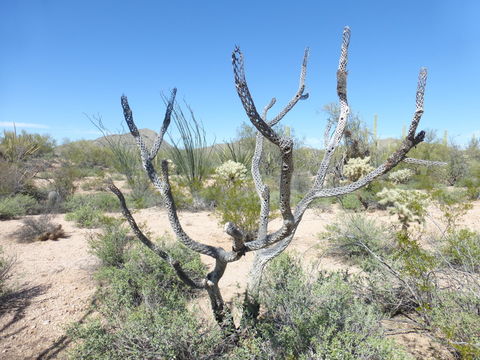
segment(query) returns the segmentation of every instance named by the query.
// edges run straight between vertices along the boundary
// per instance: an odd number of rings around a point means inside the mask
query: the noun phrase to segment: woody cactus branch
[[[232,63],[236,89],[247,116],[257,130],[256,141],[251,170],[256,190],[261,202],[259,225],[256,238],[251,240],[239,227],[232,223],[227,223],[224,230],[232,239],[232,250],[228,251],[220,247],[211,246],[194,240],[185,233],[179,221],[169,181],[168,164],[166,160],[162,161],[160,175],[157,174],[152,162],[157,154],[169,125],[177,89],[174,89],[168,102],[163,124],[151,150],[147,150],[144,142],[134,122],[132,113],[125,95],[121,99],[125,120],[139,148],[144,169],[155,188],[163,195],[165,206],[172,229],[178,240],[190,249],[215,259],[215,267],[202,281],[192,280],[181,268],[179,264],[149,240],[138,228],[119,190],[111,183],[110,188],[120,200],[124,214],[138,239],[174,267],[180,279],[191,286],[204,289],[208,292],[214,316],[221,327],[229,333],[235,332],[235,328],[229,309],[225,305],[218,285],[229,263],[238,260],[247,252],[257,251],[250,273],[245,301],[245,318],[257,318],[259,307],[257,295],[263,271],[268,262],[286,249],[293,239],[298,226],[307,208],[314,199],[321,197],[328,197],[350,193],[368,184],[375,179],[389,171],[402,161],[424,165],[439,165],[444,163],[407,158],[407,153],[424,139],[425,133],[421,131],[417,133],[417,128],[423,112],[424,94],[427,76],[426,69],[421,69],[419,76],[416,95],[416,108],[406,137],[399,148],[381,165],[358,180],[348,185],[329,188],[325,188],[325,177],[332,166],[332,159],[344,134],[350,111],[347,96],[347,77],[348,51],[350,40],[350,28],[344,27],[337,72],[337,94],[340,105],[340,115],[334,131],[330,136],[330,126],[325,132],[325,154],[319,163],[319,167],[311,188],[292,212],[290,201],[290,193],[293,168],[293,140],[289,137],[278,134],[273,128],[299,101],[308,97],[305,93],[305,82],[309,49],[305,50],[301,67],[299,85],[293,97],[271,121],[267,120],[267,114],[276,102],[274,97],[264,109],[262,115],[259,114],[247,83],[244,68],[244,56],[237,46],[232,53]],[[280,210],[283,221],[280,228],[270,233],[268,231],[268,221],[270,210],[270,190],[262,179],[260,171],[265,138],[278,147],[281,155],[280,186]]]

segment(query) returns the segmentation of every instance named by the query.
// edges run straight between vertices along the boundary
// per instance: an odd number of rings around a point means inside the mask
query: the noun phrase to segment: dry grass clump
[[[51,221],[51,214],[44,214],[37,218],[28,218],[23,220],[23,225],[16,231],[12,235],[20,242],[32,242],[39,241],[56,240],[63,237],[66,237],[65,231],[60,224],[56,224]]]

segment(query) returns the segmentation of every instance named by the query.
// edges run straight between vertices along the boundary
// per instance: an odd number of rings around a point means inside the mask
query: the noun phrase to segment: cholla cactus
[[[251,169],[252,179],[260,201],[260,210],[256,235],[253,239],[249,234],[232,222],[225,224],[225,231],[232,239],[231,249],[212,245],[192,239],[185,231],[178,216],[169,180],[168,161],[161,161],[161,174],[157,173],[152,163],[157,155],[170,122],[176,95],[176,89],[172,90],[171,97],[168,101],[163,124],[151,150],[146,148],[145,143],[136,125],[126,96],[122,96],[121,102],[126,123],[139,148],[143,166],[150,180],[163,196],[171,227],[179,241],[189,249],[215,259],[215,265],[206,277],[199,280],[183,270],[181,264],[142,233],[127,207],[122,192],[111,183],[110,188],[119,198],[123,212],[138,239],[170,265],[184,283],[191,287],[205,290],[208,294],[215,319],[228,337],[242,333],[232,320],[231,310],[222,298],[219,283],[229,263],[240,261],[247,251],[256,253],[249,275],[241,326],[254,324],[260,312],[259,288],[265,266],[289,246],[306,210],[315,199],[344,195],[360,189],[391,170],[401,162],[420,162],[406,157],[409,151],[424,140],[425,131],[416,131],[423,112],[424,93],[427,74],[426,69],[420,69],[416,94],[416,105],[412,120],[402,143],[385,161],[374,169],[368,164],[368,159],[351,160],[346,172],[353,182],[342,186],[325,184],[325,180],[344,135],[350,112],[347,96],[347,76],[348,48],[350,40],[350,30],[347,26],[343,32],[337,75],[337,91],[340,111],[333,132],[328,125],[325,134],[325,151],[310,189],[296,205],[292,208],[291,195],[292,175],[294,168],[293,154],[295,145],[292,138],[276,131],[275,127],[298,102],[308,98],[305,85],[308,55],[308,48],[304,53],[298,89],[291,99],[276,115],[266,116],[277,100],[271,99],[260,115],[247,84],[244,66],[244,56],[238,47],[232,52],[232,62],[236,89],[247,116],[257,131]],[[271,212],[269,185],[265,183],[260,171],[265,140],[277,147],[281,159],[278,201],[282,224],[274,230],[269,229],[269,216]],[[223,164],[216,174],[231,180],[245,180],[246,170],[242,164]],[[408,206],[410,195],[404,200],[394,200],[402,210],[403,219],[420,218],[420,212]],[[418,208],[421,201],[417,201]]]
[[[244,182],[247,178],[247,168],[241,163],[236,162],[229,160],[216,168],[215,173],[217,178],[228,183],[235,184],[240,184]]]
[[[175,174],[176,172],[176,166],[172,159],[166,159],[166,161],[167,161],[170,172],[170,173]]]
[[[380,198],[379,204],[387,205],[389,212],[397,215],[404,229],[408,228],[409,224],[414,222],[423,223],[428,203],[429,196],[421,191],[415,190],[389,189],[384,188],[384,189],[376,195]]]
[[[390,173],[388,177],[389,180],[395,184],[403,184],[407,183],[414,174],[410,169],[401,169],[403,170],[398,170]]]
[[[369,156],[364,158],[350,158],[343,168],[343,174],[352,182],[354,182],[375,169],[369,164],[370,158]]]

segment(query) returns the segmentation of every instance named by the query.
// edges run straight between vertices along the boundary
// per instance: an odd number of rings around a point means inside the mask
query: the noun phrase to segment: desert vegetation
[[[0,252],[0,294],[3,304],[0,310],[4,330],[16,322],[7,318],[19,286],[10,280],[17,272],[13,248],[27,252],[37,246],[61,246],[76,232],[96,264],[87,270],[95,279],[87,316],[64,323],[62,338],[41,354],[76,359],[467,359],[480,359],[480,226],[471,218],[480,203],[480,142],[475,136],[465,148],[437,138],[434,130],[418,131],[424,108],[427,70],[419,71],[413,117],[403,136],[397,139],[381,139],[351,112],[347,98],[347,71],[350,28],[344,28],[337,71],[337,104],[324,105],[327,122],[323,149],[307,148],[281,120],[305,99],[308,48],[301,63],[299,85],[291,100],[272,117],[275,97],[260,112],[251,95],[245,76],[243,53],[236,47],[232,54],[234,84],[249,123],[241,124],[236,137],[222,144],[209,144],[202,123],[195,117],[194,110],[176,100],[176,88],[164,100],[166,111],[158,133],[137,127],[126,95],[120,101],[129,134],[114,134],[105,128],[100,118],[90,119],[104,135],[95,141],[82,140],[58,145],[50,136],[6,130],[0,138],[0,223],[16,225],[1,241],[11,252]],[[306,218],[321,224],[308,247],[302,248],[304,236],[301,230]],[[225,239],[212,239],[211,222],[226,233]],[[419,349],[401,337],[406,333],[425,342]],[[190,236],[192,218],[199,217],[204,224]],[[1,340],[15,348],[15,335],[7,335]],[[179,138],[171,136],[169,128],[176,128]],[[328,261],[335,261],[338,266],[328,267]],[[162,227],[154,218],[163,217]],[[36,331],[27,322],[24,328]],[[226,288],[235,284],[236,292]]]

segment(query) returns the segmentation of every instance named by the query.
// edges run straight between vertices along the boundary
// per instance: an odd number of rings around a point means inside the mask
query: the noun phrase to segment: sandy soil
[[[76,228],[71,223],[63,220],[63,214],[55,217],[54,222],[61,224],[69,237],[53,241],[29,243],[18,243],[9,235],[21,225],[21,220],[4,221],[0,223],[1,230],[0,243],[5,256],[16,259],[8,285],[14,291],[0,307],[0,359],[48,359],[54,357],[57,351],[61,351],[68,340],[64,336],[66,327],[86,314],[95,288],[93,274],[98,263],[96,258],[89,254],[86,239],[89,231]]]
[[[71,222],[63,221],[63,215],[59,215],[53,220],[62,225],[70,237],[56,241],[29,243],[18,243],[9,235],[21,225],[21,220],[0,221],[0,243],[5,255],[16,259],[9,285],[16,290],[0,307],[0,359],[37,359],[65,358],[64,347],[68,345],[68,340],[65,336],[65,330],[72,322],[77,321],[86,315],[96,287],[93,275],[99,262],[88,252],[87,239],[92,230],[77,229]],[[349,215],[335,208],[331,212],[307,211],[289,251],[295,251],[303,257],[306,263],[316,262],[321,269],[334,270],[348,267],[337,258],[325,255],[327,244],[318,239],[318,234],[324,230],[325,225]],[[230,238],[224,233],[215,216],[208,212],[193,213],[181,212],[180,219],[187,233],[195,239],[209,244],[231,248]],[[225,300],[232,301],[245,287],[249,266],[253,258],[253,254],[248,254],[240,261],[230,264],[220,283]],[[407,332],[393,337],[409,347],[418,359],[448,359],[449,355],[426,336]],[[137,211],[134,215],[138,223],[146,223],[154,235],[160,236],[166,233],[172,235],[166,214],[163,210],[154,208]],[[463,221],[474,229],[480,230],[480,202],[477,202]],[[380,221],[388,222],[393,219],[385,211],[366,214]],[[211,316],[206,299],[200,306],[207,316]],[[427,229],[436,230],[436,224],[430,220]],[[432,219],[438,223],[438,212],[432,211]],[[212,265],[211,258],[201,257],[206,264]],[[279,223],[278,219],[272,222],[271,229],[275,229]],[[396,327],[390,322],[389,327]]]

